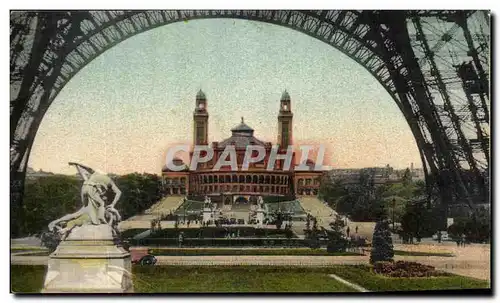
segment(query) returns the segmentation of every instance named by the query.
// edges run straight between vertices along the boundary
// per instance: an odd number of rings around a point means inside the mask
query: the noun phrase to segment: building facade
[[[212,159],[205,163],[199,163],[197,167],[191,170],[178,157],[173,160],[177,166],[184,165],[184,169],[180,171],[171,171],[165,166],[162,170],[163,183],[167,194],[220,197],[225,203],[238,200],[247,200],[255,196],[281,196],[288,197],[300,195],[316,195],[319,189],[322,172],[313,170],[314,162],[307,160],[308,170],[295,171],[295,151],[293,154],[290,169],[285,169],[284,160],[275,160],[274,170],[267,170],[268,164],[273,146],[272,142],[265,142],[255,137],[253,129],[242,118],[240,123],[231,130],[231,136],[219,142],[208,142],[209,120],[208,105],[206,95],[200,90],[196,96],[195,109],[193,115],[193,146],[210,146],[214,152]],[[285,91],[281,96],[277,118],[278,128],[277,143],[278,147],[277,154],[282,155],[286,154],[287,148],[293,144],[293,116],[290,95]],[[260,162],[250,163],[247,170],[242,170],[243,162],[246,150],[249,145],[262,147],[265,151],[265,156]],[[235,149],[238,170],[234,170],[228,165],[213,170],[220,158],[227,160],[224,151],[229,146]],[[194,156],[192,150],[190,157]]]

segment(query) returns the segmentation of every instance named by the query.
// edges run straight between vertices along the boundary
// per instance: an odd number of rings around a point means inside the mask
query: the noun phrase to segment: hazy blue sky
[[[192,118],[196,92],[201,88],[207,95],[209,116],[209,141],[219,141],[230,136],[230,130],[244,115],[246,123],[255,129],[255,137],[276,143],[279,101],[282,91],[286,88],[291,96],[294,115],[294,143],[325,144],[328,164],[336,168],[344,168],[391,165],[402,169],[414,161],[416,168],[421,166],[419,154],[413,137],[403,116],[387,92],[365,69],[339,51],[320,41],[298,32],[279,26],[250,21],[223,19],[174,23],[135,36],[110,49],[79,72],[60,93],[47,113],[37,134],[29,162],[30,167],[56,172],[75,173],[66,163],[74,160],[108,172],[124,173],[137,171],[159,173],[164,162],[163,158],[167,147],[175,143],[192,143]]]

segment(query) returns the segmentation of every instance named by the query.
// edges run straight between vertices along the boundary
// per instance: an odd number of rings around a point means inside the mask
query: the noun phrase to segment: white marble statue
[[[121,196],[121,192],[111,178],[104,173],[95,171],[93,169],[77,163],[70,162],[69,165],[74,165],[84,180],[81,190],[82,207],[76,213],[68,214],[51,222],[48,226],[50,231],[57,230],[61,235],[63,240],[71,231],[75,227],[85,225],[94,225],[107,224],[113,228],[113,232],[116,233],[117,223],[122,219],[119,213],[115,208],[115,206]],[[113,199],[107,206],[106,204],[112,195]]]

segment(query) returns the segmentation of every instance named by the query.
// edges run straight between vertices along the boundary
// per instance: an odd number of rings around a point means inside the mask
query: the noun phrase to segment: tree
[[[53,220],[66,214],[74,212],[82,206],[82,202],[80,198],[80,189],[82,181],[73,176],[58,175],[42,177],[32,180],[27,180],[25,190],[22,217],[12,218],[18,226],[21,235],[27,235],[38,234],[47,229],[47,225]]]
[[[409,168],[406,168],[406,169],[403,174],[402,179],[403,184],[406,185],[410,184],[412,180],[412,177],[411,172]]]
[[[411,241],[413,237],[420,238],[430,236],[436,232],[440,223],[438,219],[437,209],[428,209],[424,200],[422,201],[415,201],[410,203],[406,205],[405,211],[402,217],[401,224],[402,230],[404,234],[404,239],[409,238]]]
[[[373,236],[372,248],[370,258],[370,263],[373,264],[377,262],[384,261],[393,261],[394,253],[392,239],[389,227],[388,220],[381,220],[376,223]]]
[[[454,224],[448,227],[448,232],[452,238],[460,238],[462,234],[465,234],[468,240],[472,242],[489,242],[491,234],[491,216],[489,210],[483,209],[476,209],[469,217],[457,218],[454,220]]]
[[[336,215],[334,220],[329,225],[331,229],[327,231],[328,240],[327,249],[328,252],[334,252],[345,251],[347,247],[348,241],[344,236],[345,223],[341,216]]]
[[[337,203],[340,199],[348,194],[347,190],[343,184],[343,180],[336,180],[332,181],[326,173],[322,178],[318,194],[318,197],[326,202],[331,208],[335,209]]]
[[[375,221],[378,215],[379,209],[384,207],[385,201],[382,199],[383,187],[375,187],[373,174],[369,171],[362,170],[359,176],[358,182],[347,189],[347,195],[339,198],[336,205],[336,209],[338,213],[346,215],[353,221]]]

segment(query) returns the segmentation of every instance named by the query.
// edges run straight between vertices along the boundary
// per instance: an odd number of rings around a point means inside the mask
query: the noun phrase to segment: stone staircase
[[[318,226],[321,226],[329,230],[329,225],[333,220],[333,215],[337,215],[337,212],[331,208],[325,203],[316,197],[300,197],[299,200],[304,210],[312,215],[317,218],[318,222]],[[350,235],[355,235],[356,227],[358,227],[358,235],[366,238],[371,241],[375,224],[375,222],[354,222],[342,216],[347,223],[350,229]]]
[[[184,196],[178,195],[176,196],[168,196],[162,199],[158,202],[153,205],[147,210],[143,214],[139,214],[119,223],[119,229],[122,231],[129,229],[142,228],[150,228],[152,219],[160,219],[162,214],[166,214],[170,213],[170,211],[174,212],[183,202]]]

